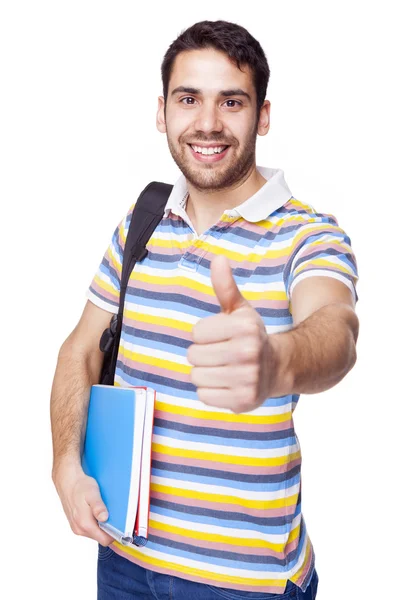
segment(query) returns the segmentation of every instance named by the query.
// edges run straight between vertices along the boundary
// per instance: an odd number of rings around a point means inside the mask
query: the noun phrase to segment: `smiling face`
[[[251,71],[246,65],[240,70],[224,53],[211,49],[184,51],[176,56],[169,83],[166,110],[164,115],[164,99],[160,96],[157,123],[159,131],[166,132],[171,155],[186,178],[198,190],[216,191],[229,188],[243,180],[255,164],[255,149],[257,133],[265,136],[269,127],[269,101],[265,102],[257,120],[256,92]]]

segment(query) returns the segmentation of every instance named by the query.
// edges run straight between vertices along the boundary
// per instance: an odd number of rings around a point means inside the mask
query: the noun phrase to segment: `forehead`
[[[174,62],[169,84],[168,88],[169,92],[179,86],[198,88],[208,93],[217,92],[222,89],[231,89],[240,88],[250,94],[255,93],[251,68],[247,65],[242,65],[240,70],[237,66],[227,55],[219,51],[208,48],[206,49],[185,51],[178,54]]]

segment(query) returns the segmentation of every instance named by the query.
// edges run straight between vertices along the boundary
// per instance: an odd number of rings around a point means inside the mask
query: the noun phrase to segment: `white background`
[[[2,263],[2,345],[1,492],[2,572],[0,590],[1,598],[95,598],[96,544],[72,534],[52,485],[49,395],[59,346],[77,322],[85,301],[85,293],[114,229],[142,188],[151,180],[174,182],[179,173],[169,154],[165,138],[154,128],[157,97],[161,92],[160,64],[167,47],[183,29],[200,20],[228,19],[247,27],[264,47],[272,72],[267,96],[272,104],[270,134],[258,141],[257,163],[283,169],[294,196],[334,215],[350,236],[359,263],[358,309],[361,325],[356,368],[335,388],[323,394],[302,397],[294,418],[303,453],[304,514],[317,554],[321,600],[396,597],[399,529],[398,458],[399,385],[398,268],[397,256],[399,200],[397,180],[400,98],[397,90],[399,45],[393,2],[293,2],[289,1],[237,2],[149,2],[86,0],[20,2],[8,0],[0,4],[0,172]]]

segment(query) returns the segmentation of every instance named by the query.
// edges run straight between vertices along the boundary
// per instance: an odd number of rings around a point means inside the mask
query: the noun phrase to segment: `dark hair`
[[[167,99],[169,82],[175,59],[179,53],[185,51],[212,48],[223,52],[234,61],[240,70],[242,65],[247,65],[251,68],[253,75],[253,80],[257,95],[257,112],[259,112],[264,101],[270,74],[269,66],[264,52],[259,42],[243,27],[234,23],[220,20],[216,21],[204,21],[196,23],[181,33],[168,49],[163,59],[161,68],[164,98]]]

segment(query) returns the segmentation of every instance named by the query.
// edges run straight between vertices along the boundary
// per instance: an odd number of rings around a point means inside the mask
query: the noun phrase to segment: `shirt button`
[[[296,590],[292,590],[290,593],[290,597],[293,598],[295,598],[297,595]]]

